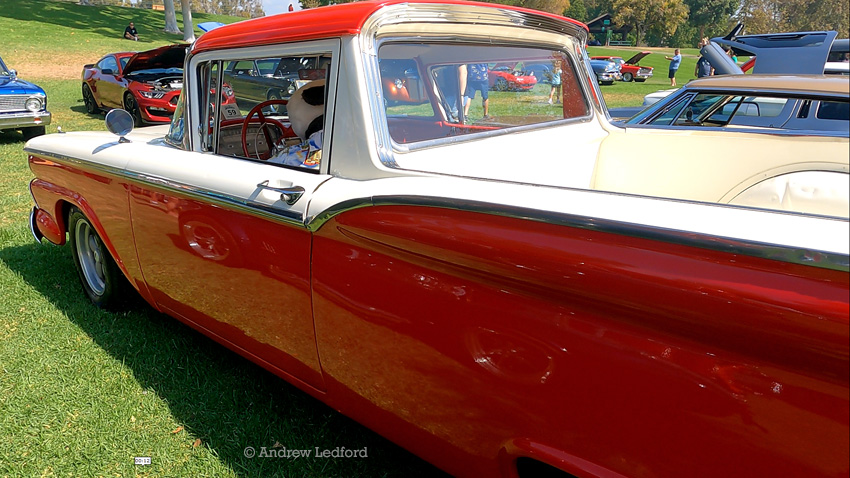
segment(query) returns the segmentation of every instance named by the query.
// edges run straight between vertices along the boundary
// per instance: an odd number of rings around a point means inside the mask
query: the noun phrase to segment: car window
[[[729,95],[707,94],[698,94],[683,110],[681,114],[676,118],[673,124],[678,125],[701,125],[705,124],[703,120],[707,117],[714,111],[730,100]]]
[[[824,120],[850,121],[850,103],[846,102],[821,101],[817,111],[816,118]]]
[[[694,95],[686,95],[678,100],[668,105],[663,109],[661,114],[649,122],[648,124],[659,125],[670,125],[674,120],[690,102]],[[644,110],[644,114],[650,112],[652,109],[651,107]]]
[[[565,53],[548,49],[499,45],[482,45],[388,41],[379,46],[378,55],[383,106],[390,135],[396,144],[410,144],[509,128],[539,124],[589,115],[589,109],[571,61]],[[557,80],[545,83],[524,65],[536,65],[537,72],[543,69],[558,71]],[[550,105],[548,100],[553,89],[557,90]]]
[[[124,68],[125,68],[131,57],[127,56],[129,57],[124,57],[120,59],[121,68],[122,72]]]
[[[116,60],[113,56],[109,56],[102,59],[96,66],[101,70],[111,70],[115,73],[118,73],[118,64]]]
[[[318,171],[323,143],[324,98],[327,93],[321,80],[327,80],[332,57],[329,52],[307,56],[303,55],[260,59],[249,58],[207,63],[201,67],[202,91],[208,91],[204,117],[210,126],[205,136],[203,149],[224,155],[267,162],[278,165],[314,171]],[[318,101],[314,106],[294,99],[301,107],[296,109],[297,115],[289,116],[289,102],[298,89],[306,85],[312,86],[310,101]],[[261,74],[245,74],[256,64]],[[287,70],[281,72],[281,65]]]

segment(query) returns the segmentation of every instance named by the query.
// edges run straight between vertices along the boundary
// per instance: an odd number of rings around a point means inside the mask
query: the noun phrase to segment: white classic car
[[[176,317],[456,476],[591,477],[841,476],[847,475],[850,229],[845,213],[818,216],[791,202],[735,205],[747,190],[788,171],[829,170],[847,176],[849,138],[725,131],[624,129],[611,124],[585,50],[588,29],[579,22],[529,9],[472,2],[360,1],[245,21],[211,30],[193,44],[185,62],[184,88],[170,127],[132,130],[132,119],[120,109],[110,113],[106,124],[120,137],[98,132],[54,134],[30,140],[25,147],[33,173],[31,227],[36,238],[71,246],[85,293],[100,307],[118,307],[128,294],[139,294],[155,308]],[[287,98],[254,99],[224,75],[227,64],[273,58],[296,66],[302,86]],[[561,71],[560,104],[549,104],[550,84],[538,84],[529,91],[488,91],[488,70],[522,62]],[[641,143],[641,156],[624,156],[624,146]]]

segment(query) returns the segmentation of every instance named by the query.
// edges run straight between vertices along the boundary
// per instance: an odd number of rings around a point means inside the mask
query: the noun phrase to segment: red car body
[[[167,123],[171,121],[182,86],[182,70],[186,45],[170,45],[141,53],[127,52],[113,53],[106,55],[94,64],[85,65],[82,74],[82,94],[88,113],[94,113],[101,109],[124,108],[133,115],[137,125],[148,123]]]
[[[623,81],[630,82],[630,81],[643,82],[653,76],[653,68],[639,65],[639,61],[652,52],[649,51],[642,51],[625,61],[622,57],[616,56],[592,56],[591,59],[606,60],[616,61],[620,64]]]
[[[55,145],[70,142],[69,135],[33,139],[26,148],[35,178],[30,186],[36,204],[31,218],[34,234],[60,245],[67,239],[69,211],[78,209],[90,222],[123,275],[145,300],[456,476],[520,478],[547,476],[586,478],[760,476],[848,476],[848,425],[850,419],[847,255],[736,240],[697,231],[644,226],[627,221],[547,210],[549,203],[517,204],[531,196],[590,207],[613,200],[623,210],[668,206],[676,201],[430,174],[401,177],[403,170],[351,178],[279,168],[278,197],[297,181],[317,198],[318,215],[286,213],[245,200],[190,183],[216,175],[214,164],[238,164],[237,172],[268,172],[267,164],[138,139],[102,149],[95,135],[74,136],[75,151],[98,151],[99,158],[71,159]],[[490,6],[476,2],[391,0],[358,2],[241,22],[208,32],[194,44],[192,54],[330,39],[356,50],[373,17],[387,11],[392,20],[443,9],[472,20],[499,18],[499,28],[546,24],[581,39],[587,27],[555,15],[506,5]],[[356,155],[375,137],[369,103],[356,100],[333,131],[335,169],[371,161]],[[176,179],[138,172],[158,158],[195,175]],[[354,92],[367,73],[357,68],[358,57],[343,59],[351,70],[339,89]],[[688,211],[740,213],[741,209],[687,203]],[[476,152],[489,157],[501,154],[486,137],[475,142]],[[201,130],[186,115],[185,132],[200,146]],[[247,174],[249,193],[258,189],[264,176]],[[501,188],[485,202],[470,194]],[[770,220],[797,221],[800,215],[776,214]],[[556,154],[570,140],[560,135],[552,150]],[[125,168],[99,163],[112,154]]]
[[[502,91],[525,91],[530,90],[536,85],[538,80],[534,75],[526,74],[520,71],[514,70],[506,66],[498,66],[489,70],[489,85],[491,89]]]

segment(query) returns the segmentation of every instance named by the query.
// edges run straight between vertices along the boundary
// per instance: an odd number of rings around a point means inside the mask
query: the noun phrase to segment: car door
[[[160,309],[185,321],[280,374],[314,389],[323,389],[312,319],[310,276],[311,233],[306,226],[306,211],[314,191],[329,178],[324,164],[318,171],[303,170],[238,156],[215,153],[234,149],[211,146],[204,152],[191,152],[169,147],[155,154],[136,153],[128,168],[141,179],[130,188],[131,217],[140,265],[153,300]],[[227,126],[212,130],[211,140],[223,143],[234,138]],[[212,111],[219,111],[219,98],[215,97]]]
[[[105,107],[114,108],[118,108],[123,107],[122,98],[122,94],[125,82],[122,75],[122,70],[117,58],[113,55],[108,55],[97,64],[98,72],[98,78],[96,82],[98,96]]]

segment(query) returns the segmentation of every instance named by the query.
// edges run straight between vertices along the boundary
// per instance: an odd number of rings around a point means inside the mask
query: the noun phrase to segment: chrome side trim
[[[850,255],[800,248],[793,248],[758,242],[718,236],[697,235],[691,232],[583,216],[464,200],[418,196],[377,196],[372,198],[353,199],[339,203],[311,219],[307,224],[309,230],[316,231],[326,222],[337,215],[351,210],[369,206],[423,206],[481,213],[596,231],[727,253],[846,272],[850,272]]]
[[[307,228],[300,213],[278,209],[245,199],[222,193],[212,191],[160,177],[141,173],[137,173],[93,162],[29,148],[24,148],[27,153],[67,163],[106,174],[124,178],[131,182],[151,185],[155,187],[184,195],[193,199],[199,200],[254,216],[301,228]]]
[[[850,272],[850,255],[803,248],[795,248],[719,236],[700,235],[690,232],[611,220],[475,201],[457,199],[399,195],[352,198],[333,205],[305,222],[299,215],[254,203],[248,205],[246,200],[154,176],[129,172],[91,162],[31,149],[25,148],[28,153],[76,164],[133,181],[151,185],[258,217],[282,223],[316,232],[328,221],[339,214],[364,207],[401,205],[431,207],[474,212],[597,231],[734,254],[845,272]]]

